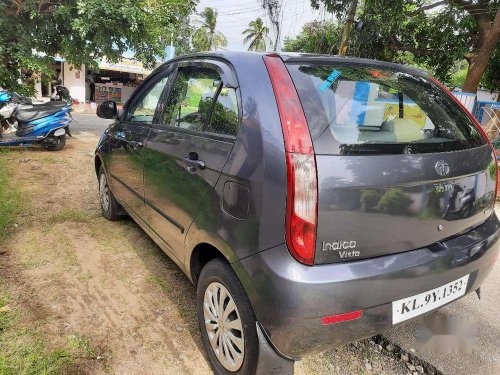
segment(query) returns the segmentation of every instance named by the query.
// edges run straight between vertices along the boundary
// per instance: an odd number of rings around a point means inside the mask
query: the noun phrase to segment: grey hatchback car
[[[114,120],[99,141],[95,158],[103,216],[114,221],[127,212],[197,286],[197,309],[202,339],[214,370],[219,374],[292,373],[294,361],[310,354],[367,337],[436,309],[480,288],[498,257],[499,222],[494,212],[497,169],[493,150],[479,125],[444,86],[424,72],[396,64],[333,56],[223,52],[180,57],[165,63],[148,76],[119,112],[114,101],[99,104],[98,116]]]

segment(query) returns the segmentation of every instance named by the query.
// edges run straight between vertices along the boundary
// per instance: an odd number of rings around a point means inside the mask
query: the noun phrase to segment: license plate
[[[393,324],[399,323],[430,311],[446,304],[464,295],[466,290],[469,275],[466,276],[434,289],[412,296],[395,301],[392,302],[392,320]]]

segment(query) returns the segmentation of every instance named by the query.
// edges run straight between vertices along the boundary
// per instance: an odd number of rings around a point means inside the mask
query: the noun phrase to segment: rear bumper
[[[235,270],[242,281],[254,308],[257,318],[275,349],[286,357],[297,358],[374,335],[392,327],[392,301],[424,292],[470,274],[466,294],[477,289],[482,283],[491,270],[498,256],[499,221],[494,213],[484,224],[465,234],[445,242],[439,250],[425,248],[407,252],[364,260],[310,267],[300,264],[291,257],[285,245],[267,250],[233,264]],[[321,317],[363,309],[363,316],[357,320],[323,326]]]

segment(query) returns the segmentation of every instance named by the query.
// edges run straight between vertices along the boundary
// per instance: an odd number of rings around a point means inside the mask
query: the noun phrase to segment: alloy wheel
[[[204,313],[205,325],[211,346],[217,358],[224,368],[233,372],[239,370],[243,364],[244,356],[244,333],[240,316],[236,305],[233,298],[225,286],[218,282],[212,282],[207,288],[204,295],[204,304],[203,309]]]

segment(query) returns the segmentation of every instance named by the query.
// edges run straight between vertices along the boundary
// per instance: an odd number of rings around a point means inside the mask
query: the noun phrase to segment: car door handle
[[[183,160],[188,166],[188,171],[193,172],[197,169],[203,170],[206,167],[205,162],[202,161],[197,159],[192,159],[188,157],[184,157]]]

